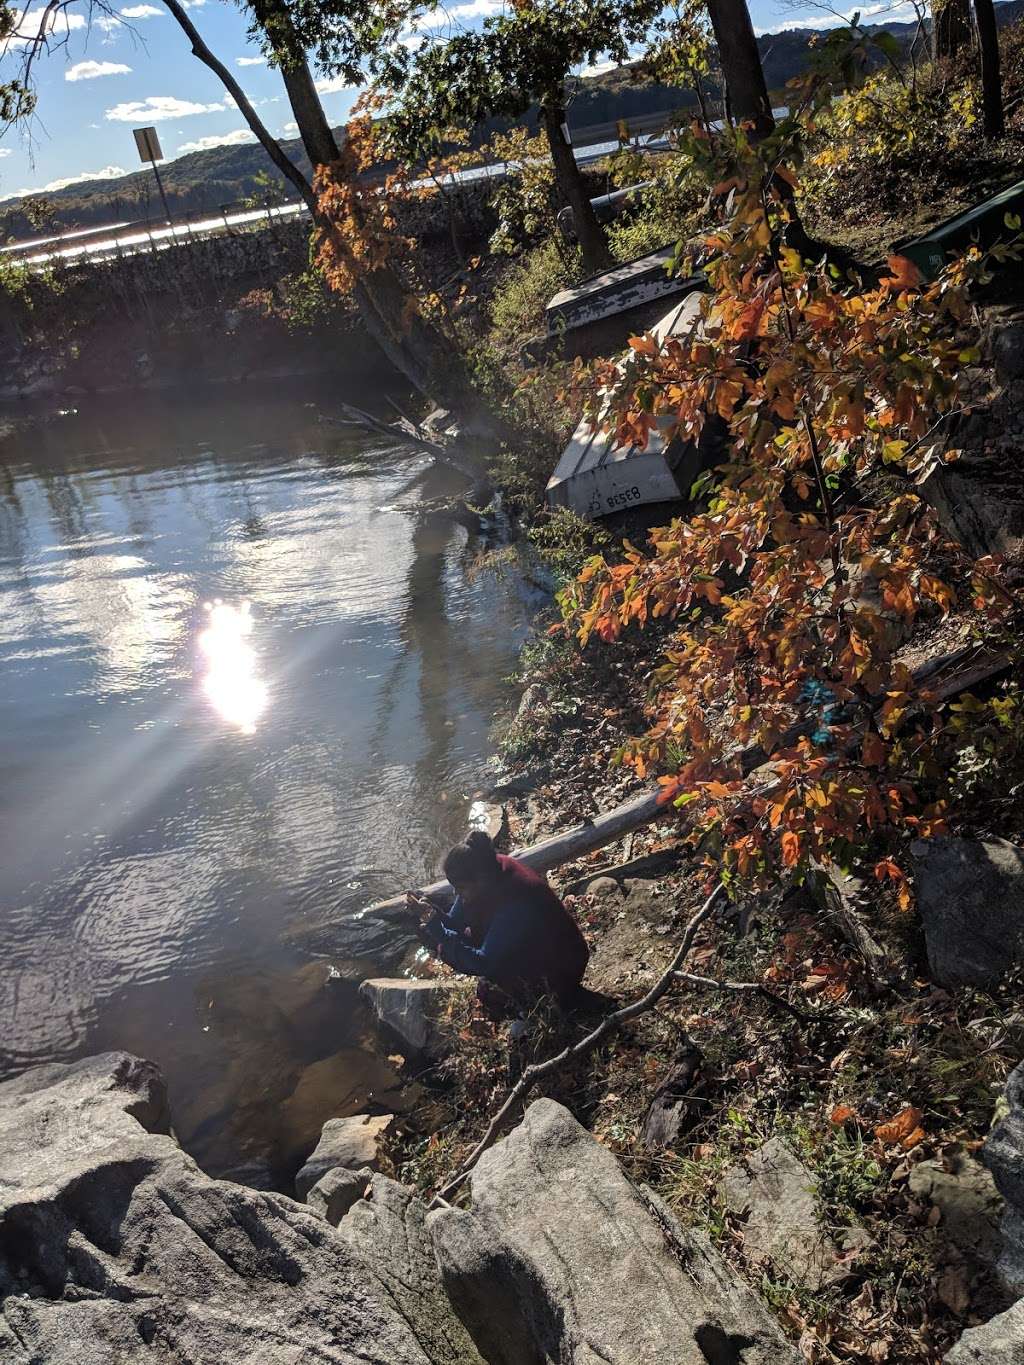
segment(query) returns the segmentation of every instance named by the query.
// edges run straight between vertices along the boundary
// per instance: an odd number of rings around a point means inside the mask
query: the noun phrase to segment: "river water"
[[[149,1056],[165,1069],[179,1138],[210,1172],[282,1182],[330,1115],[391,1106],[399,1083],[388,1062],[371,1056],[372,1038],[352,985],[287,946],[285,932],[433,876],[445,849],[463,834],[469,802],[489,751],[488,734],[525,627],[528,607],[515,583],[473,570],[476,547],[441,504],[463,481],[404,448],[319,423],[308,392],[270,393],[247,387],[201,397],[133,395],[34,424],[0,440],[0,1075],[117,1046]]]

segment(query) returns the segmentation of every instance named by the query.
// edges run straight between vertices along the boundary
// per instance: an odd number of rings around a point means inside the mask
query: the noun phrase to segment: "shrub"
[[[551,296],[563,288],[582,279],[582,265],[578,251],[573,251],[566,262],[557,243],[550,239],[526,253],[510,271],[496,291],[491,304],[491,318],[499,345],[512,341],[518,343],[545,329],[544,309]]]
[[[625,149],[609,159],[609,173],[613,184],[620,188],[646,181],[647,187],[635,206],[608,227],[608,235],[612,251],[617,260],[628,261],[693,234],[699,221],[699,213],[708,188],[688,158],[676,152],[655,157]]]
[[[888,70],[871,75],[860,88],[842,94],[819,115],[802,182],[802,194],[815,216],[852,220],[900,213],[936,198],[951,182],[970,181],[970,167],[976,153],[974,131],[980,103],[973,81],[947,82],[938,68],[928,67],[915,84],[905,83]]]

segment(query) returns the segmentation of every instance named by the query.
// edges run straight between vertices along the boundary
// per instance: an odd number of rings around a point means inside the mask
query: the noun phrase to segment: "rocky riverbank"
[[[511,1133],[485,1154],[472,1176],[470,1208],[428,1207],[411,1189],[365,1168],[330,1167],[306,1193],[306,1203],[208,1178],[175,1143],[162,1079],[150,1062],[116,1053],[34,1070],[0,1087],[0,1130],[5,1164],[0,1193],[0,1345],[5,1360],[45,1365],[99,1365],[139,1359],[272,1365],[310,1359],[390,1365],[513,1365],[553,1359],[579,1365],[775,1365],[808,1357],[792,1349],[764,1302],[702,1230],[682,1225],[655,1191],[627,1177],[618,1161],[557,1102],[539,1098]],[[763,1146],[732,1180],[756,1227],[800,1275],[827,1273],[820,1255],[802,1263],[807,1174],[787,1145]],[[1006,1089],[1006,1116],[992,1134],[984,1153],[1009,1204],[1007,1247],[1024,1212],[1024,1067]],[[969,1330],[946,1360],[1004,1365],[1021,1360],[1023,1299],[985,1325]],[[1020,1291],[1023,1266],[1017,1247],[1001,1264]]]

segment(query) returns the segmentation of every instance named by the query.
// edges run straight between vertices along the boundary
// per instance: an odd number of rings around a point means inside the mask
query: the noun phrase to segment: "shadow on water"
[[[474,547],[442,503],[462,488],[461,477],[378,440],[320,425],[305,393],[282,396],[238,390],[189,403],[167,397],[104,405],[0,439],[0,1009],[0,1076],[43,1062],[119,1046],[153,1057],[168,1075],[178,1136],[208,1170],[285,1186],[327,1117],[406,1104],[392,1065],[377,1055],[353,985],[282,947],[282,929],[349,908],[433,875],[446,847],[460,836],[529,610],[516,583],[469,572]],[[228,652],[219,663],[199,646],[213,598],[252,616],[219,642]]]

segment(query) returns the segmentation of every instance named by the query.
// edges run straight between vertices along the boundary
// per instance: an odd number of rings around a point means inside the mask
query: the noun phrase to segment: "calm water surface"
[[[168,1077],[179,1137],[210,1171],[282,1177],[331,1114],[389,1105],[398,1082],[387,1062],[370,1056],[367,1024],[348,985],[283,945],[283,932],[335,910],[353,909],[435,872],[444,849],[460,835],[528,611],[514,585],[474,572],[468,535],[437,505],[461,480],[400,449],[319,424],[306,395],[275,396],[248,389],[203,399],[141,397],[84,408],[0,441],[0,1075],[117,1046],[158,1060]]]

